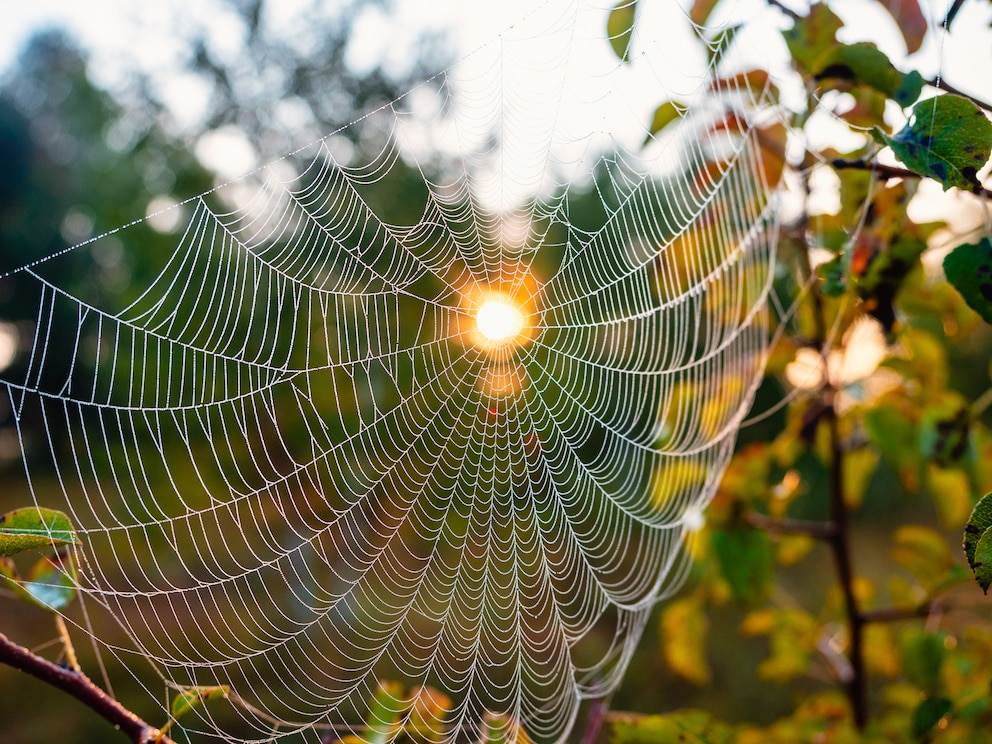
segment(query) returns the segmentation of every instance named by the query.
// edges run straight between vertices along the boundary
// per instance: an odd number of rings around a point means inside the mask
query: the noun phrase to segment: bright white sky
[[[95,56],[97,76],[112,80],[115,68],[134,60],[150,69],[162,69],[184,53],[173,31],[196,14],[217,29],[215,44],[237,43],[226,36],[216,0],[191,3],[174,0],[138,3],[131,0],[31,0],[27,2],[0,0],[4,6],[0,35],[0,71],[8,68],[31,33],[49,26],[67,27]],[[355,61],[394,58],[398,63],[409,54],[408,42],[423,28],[450,28],[463,54],[473,50],[525,16],[537,3],[533,0],[394,0],[397,15],[391,20],[388,38],[382,34],[382,21],[372,13],[357,28]],[[966,2],[955,26],[955,45],[940,45],[939,39],[930,41],[921,56],[924,75],[943,69],[947,77],[964,87],[973,82],[977,94],[981,87],[992,87],[986,71],[992,68],[992,46],[989,42],[988,24],[992,13],[986,3]],[[897,61],[902,46],[891,20],[874,0],[833,0],[832,6],[849,21],[846,36],[873,39]],[[287,28],[306,24],[306,9],[315,4],[333,8],[336,0],[281,0],[270,4],[269,13],[279,13],[278,21]],[[764,0],[738,0],[735,14],[744,19],[769,12]],[[939,22],[951,0],[922,0],[933,26]],[[690,5],[691,0],[641,2],[642,14],[654,6]],[[803,0],[787,0],[800,7]],[[614,0],[599,0],[606,7]],[[593,52],[606,53],[605,47]]]
[[[174,69],[185,53],[181,29],[205,25],[213,30],[211,41],[219,51],[239,43],[215,0],[190,3],[173,0],[137,3],[132,0],[31,0],[27,2],[0,0],[4,7],[0,35],[0,71],[7,70],[31,33],[47,27],[58,26],[68,29],[92,54],[92,72],[98,81],[110,85],[121,70],[136,64],[150,70]],[[534,0],[394,0],[395,16],[388,19],[371,10],[356,26],[350,60],[359,67],[381,60],[400,67],[410,58],[413,39],[425,28],[448,28],[460,54],[470,53],[528,15],[538,3]],[[941,73],[950,83],[986,99],[992,99],[992,80],[986,72],[992,68],[992,33],[988,29],[992,8],[983,2],[966,2],[954,26],[954,43],[946,43],[941,34],[929,34],[924,50],[912,61],[926,77]],[[688,6],[692,0],[654,0],[641,3],[641,26],[667,35],[659,44],[675,73],[691,73],[693,56],[700,52],[691,40],[688,25],[674,7],[677,2]],[[904,66],[904,46],[892,20],[875,0],[832,0],[831,6],[846,19],[845,41],[868,39],[876,41],[898,66]],[[761,16],[764,24],[747,43],[760,64],[769,64],[768,58],[781,43],[774,32],[775,24],[786,25],[783,15],[769,9],[765,0],[738,0],[730,3],[737,17],[750,20]],[[333,8],[336,0],[281,0],[269,4],[281,29],[307,29],[308,8],[316,4]],[[609,94],[631,108],[627,120],[646,123],[654,106],[666,97],[663,90],[655,96],[644,96],[644,80],[632,80],[630,103],[614,90]],[[195,103],[188,87],[180,80],[163,82],[165,100],[173,106],[179,122],[195,120]],[[600,28],[577,30],[578,39],[600,36],[597,43],[588,43],[590,64],[614,65]],[[923,0],[931,27],[937,27],[951,0]],[[254,164],[227,153],[222,159],[229,178]],[[666,21],[648,24],[648,13],[667,12]],[[602,22],[613,0],[593,0],[603,7]],[[651,70],[663,82],[669,69]],[[787,0],[799,8],[802,0]],[[677,76],[671,84],[678,93]]]

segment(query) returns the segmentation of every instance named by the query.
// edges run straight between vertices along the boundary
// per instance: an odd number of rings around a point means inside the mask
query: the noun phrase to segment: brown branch
[[[823,394],[825,409],[823,415],[829,428],[830,452],[829,481],[829,523],[832,529],[827,541],[830,546],[839,583],[841,587],[850,639],[848,654],[851,673],[849,679],[842,679],[851,708],[855,726],[860,731],[865,729],[868,717],[866,674],[863,651],[863,622],[854,591],[854,574],[850,547],[849,514],[844,489],[843,467],[844,445],[841,435],[833,388],[826,382]],[[810,295],[815,323],[815,346],[823,357],[829,334],[823,297],[818,285],[813,285]],[[806,275],[813,275],[808,252],[802,252]],[[807,199],[809,194],[808,172],[805,172],[803,184]],[[808,213],[804,208],[803,214],[808,220]]]
[[[581,740],[581,744],[595,744],[599,738],[600,732],[610,713],[610,705],[612,694],[606,697],[594,699],[591,704],[586,723],[586,727]]]
[[[985,111],[992,112],[992,104],[989,103],[971,94],[965,92],[951,85],[942,79],[925,80],[926,84],[950,94],[967,99]]]
[[[84,674],[56,664],[9,640],[4,634],[0,632],[0,662],[9,665],[69,694],[86,705],[132,739],[137,744],[176,744],[169,737],[161,735],[159,730],[147,723],[108,695]]]
[[[875,161],[856,159],[835,158],[828,161],[829,165],[838,170],[850,169],[871,171],[884,181],[892,178],[906,178],[919,179],[925,176],[904,168],[882,164]],[[992,189],[977,187],[971,191],[961,189],[967,193],[972,193],[986,199],[992,199]]]
[[[859,615],[863,624],[896,622],[909,619],[916,619],[929,616],[934,609],[933,603],[926,602],[920,605],[909,607],[889,607],[863,611]]]
[[[766,0],[768,5],[777,9],[789,17],[794,21],[798,21],[803,16],[787,7],[778,0]]]
[[[833,555],[836,571],[841,588],[850,636],[848,654],[851,667],[851,677],[845,684],[853,715],[855,725],[858,730],[864,730],[868,716],[866,676],[863,648],[864,615],[860,612],[854,589],[855,578],[851,556],[849,522],[849,515],[844,492],[843,467],[843,443],[840,435],[838,416],[831,397],[826,418],[829,430],[831,456],[830,471],[830,509],[831,521],[836,527],[836,533],[829,541]]]
[[[757,512],[752,511],[746,513],[743,518],[746,525],[771,533],[803,535],[820,540],[830,540],[835,537],[837,530],[835,523],[787,518],[776,518]]]

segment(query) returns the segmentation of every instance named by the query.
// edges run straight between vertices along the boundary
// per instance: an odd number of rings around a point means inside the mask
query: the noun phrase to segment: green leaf
[[[1,559],[5,562],[0,567],[0,574],[9,579],[14,593],[22,600],[47,610],[54,611],[62,610],[72,602],[76,595],[78,586],[78,570],[75,560],[70,553],[60,553],[52,557],[44,557],[31,568],[26,578],[20,579],[10,559]]]
[[[976,550],[979,542],[983,536],[992,526],[992,493],[988,493],[981,498],[972,511],[964,530],[963,548],[969,565],[974,571],[976,559]]]
[[[416,689],[416,696],[403,729],[406,736],[421,744],[439,744],[449,738],[444,725],[438,723],[449,721],[455,708],[451,700],[447,695],[432,687],[426,686]],[[517,722],[516,726],[520,735],[516,738],[517,744],[524,744],[523,731]]]
[[[656,134],[671,123],[681,118],[687,109],[687,107],[676,101],[670,100],[662,103],[656,108],[653,114],[649,129],[649,133],[645,139],[644,144],[649,143]]]
[[[734,740],[734,733],[731,728],[705,711],[687,709],[676,711],[662,715],[643,715],[628,714],[621,718],[614,718],[610,739],[612,744],[727,744]]]
[[[706,42],[709,63],[712,68],[716,68],[720,63],[735,39],[737,33],[741,27],[740,23],[720,30],[710,38],[705,40]]]
[[[37,507],[27,507],[12,511],[0,516],[0,556],[10,556],[28,550],[49,547],[80,544],[70,520],[64,513],[50,509]]]
[[[949,699],[941,697],[927,697],[915,708],[912,719],[912,736],[919,741],[927,741],[929,734],[945,715],[952,710],[953,704]]]
[[[636,17],[637,0],[621,0],[610,13],[607,22],[607,34],[613,51],[620,60],[626,63],[630,63],[630,50],[634,25]]]
[[[838,254],[828,261],[816,267],[816,271],[821,281],[822,293],[829,297],[841,297],[846,291],[846,287],[845,264],[843,255]]]
[[[487,712],[483,718],[483,725],[480,738],[480,744],[533,744],[533,741],[519,722],[514,718],[505,714],[498,714]]]
[[[218,699],[227,699],[231,688],[227,685],[218,685],[216,686],[200,686],[188,688],[178,693],[172,702],[170,712],[173,719],[177,720],[203,703]]]
[[[986,595],[992,582],[992,528],[988,528],[981,536],[976,543],[974,554],[974,561],[972,566],[976,580]]]
[[[919,72],[915,71],[905,74],[896,69],[885,54],[870,42],[860,42],[854,44],[834,46],[818,57],[814,62],[813,77],[826,87],[838,87],[838,82],[842,85],[865,85],[883,94],[905,107],[917,100],[925,83]]]
[[[943,467],[947,467],[959,461],[968,451],[971,417],[968,407],[954,401],[947,401],[924,410],[920,426],[920,451],[927,459]]]
[[[913,420],[910,410],[895,400],[883,399],[865,413],[864,422],[866,432],[870,441],[885,460],[895,467],[903,485],[912,490],[918,486],[922,465],[921,459],[918,454],[918,435],[917,422]]]
[[[819,56],[836,46],[836,33],[844,24],[824,3],[816,3],[810,7],[807,16],[797,19],[792,28],[782,31],[794,63],[802,71],[812,74],[815,62]]]
[[[394,733],[402,724],[402,717],[409,707],[404,699],[403,687],[400,683],[391,681],[380,682],[379,688],[372,700],[366,720],[366,730],[362,739],[370,744],[383,744],[393,738]]]
[[[987,162],[992,151],[992,124],[979,107],[965,98],[947,94],[916,103],[906,126],[891,138],[876,128],[872,135],[890,146],[897,157],[911,170],[923,176],[932,178],[940,182],[946,190],[953,186],[972,191],[980,190],[981,186],[976,173]]]
[[[734,599],[744,603],[755,603],[765,598],[771,590],[774,552],[770,539],[764,531],[746,528],[714,531],[712,535],[712,543],[721,567],[722,574],[730,586]]]
[[[924,526],[905,524],[897,528],[893,536],[892,556],[894,561],[911,573],[921,586],[931,591],[944,577],[953,564],[947,544],[942,535],[934,530]]]
[[[903,672],[909,681],[924,691],[933,692],[940,686],[940,673],[946,651],[943,634],[926,632],[921,630],[911,631],[903,638],[902,649]]]
[[[986,235],[977,244],[961,244],[945,256],[943,263],[943,269],[947,279],[957,290],[968,305],[988,323],[992,323],[992,241]]]
[[[821,624],[819,620],[803,610],[791,609],[766,608],[749,613],[741,623],[741,632],[746,636],[768,636],[770,643],[770,655],[756,667],[759,678],[785,684],[809,672],[811,656],[816,653],[821,632]]]

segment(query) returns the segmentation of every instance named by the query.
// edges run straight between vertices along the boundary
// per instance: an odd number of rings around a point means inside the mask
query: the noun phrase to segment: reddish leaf
[[[700,25],[705,25],[709,17],[720,0],[695,0],[689,12],[689,16],[693,23]]]
[[[893,17],[906,43],[907,52],[911,54],[919,50],[927,30],[927,22],[920,9],[918,0],[877,0]]]

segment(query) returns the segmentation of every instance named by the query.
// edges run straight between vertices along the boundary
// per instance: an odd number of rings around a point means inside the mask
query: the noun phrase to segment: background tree
[[[7,272],[208,190],[224,179],[197,158],[203,136],[218,132],[252,145],[256,162],[270,160],[340,128],[381,105],[395,100],[444,62],[441,40],[423,38],[407,65],[388,71],[377,65],[358,73],[349,68],[347,49],[358,14],[372,6],[387,12],[387,3],[354,2],[332,8],[313,8],[306,31],[291,38],[271,24],[266,1],[220,3],[228,30],[237,30],[244,43],[220,56],[211,44],[209,27],[186,27],[188,56],[166,75],[179,76],[208,103],[192,124],[178,121],[163,99],[160,81],[141,69],[119,77],[111,93],[93,82],[87,53],[62,31],[46,31],[31,39],[0,87],[0,151],[4,172],[0,187],[0,272]],[[173,250],[184,210],[172,210],[129,229],[128,242],[104,239],[45,275],[54,282],[98,303],[101,296],[152,278],[158,258]],[[106,741],[108,723],[67,696],[50,697],[41,682],[7,671],[0,678],[0,739],[25,743]],[[7,355],[5,366],[26,367],[37,300],[23,283],[8,276],[0,294],[0,344]],[[15,585],[4,585],[0,627],[6,635],[66,663],[50,614],[16,601]],[[376,186],[398,220],[414,218],[423,199],[423,181],[401,167]],[[141,680],[106,669],[90,647],[79,648],[80,664],[117,697],[128,702],[143,699]],[[18,444],[9,407],[0,410],[0,452],[6,484],[18,483]],[[366,147],[376,151],[383,134],[372,123],[347,128],[342,134],[359,158]],[[19,485],[4,489],[0,513],[31,501]],[[26,447],[45,436],[42,421],[21,421]],[[158,710],[135,702],[135,712],[152,718]],[[71,348],[74,338],[52,339],[58,347]],[[25,576],[31,568],[18,558],[18,567]],[[110,637],[120,629],[105,627],[99,631]]]

